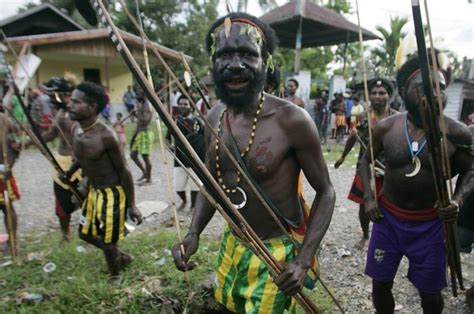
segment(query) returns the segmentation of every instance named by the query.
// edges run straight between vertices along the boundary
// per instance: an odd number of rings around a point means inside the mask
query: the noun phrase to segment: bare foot
[[[466,302],[468,306],[470,313],[474,313],[474,286],[471,287],[471,288],[466,291]]]
[[[368,239],[364,237],[360,241],[356,243],[354,247],[361,250],[364,248],[368,240]]]
[[[108,281],[110,285],[120,285],[122,281],[123,277],[120,275],[112,275],[110,276]]]
[[[62,238],[60,242],[61,244],[70,243],[71,241],[71,234],[69,233],[63,233],[62,236]]]
[[[184,209],[187,203],[186,202],[182,202],[177,209],[179,211],[185,210]]]
[[[121,266],[122,270],[125,270],[134,260],[135,259],[134,256],[131,255],[123,252],[120,252],[121,256]]]
[[[147,179],[147,177],[145,173],[143,173],[141,177],[137,180],[137,183],[142,181],[146,179]]]

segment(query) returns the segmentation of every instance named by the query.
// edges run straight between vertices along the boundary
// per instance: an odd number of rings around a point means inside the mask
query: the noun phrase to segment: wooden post
[[[105,58],[105,73],[106,87],[109,93],[111,93],[110,86],[110,64],[109,59],[106,55]]]

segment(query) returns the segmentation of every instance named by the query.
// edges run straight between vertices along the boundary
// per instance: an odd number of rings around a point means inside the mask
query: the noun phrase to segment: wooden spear
[[[8,232],[8,236],[10,251],[12,257],[12,261],[16,262],[17,253],[16,248],[16,237],[13,218],[13,209],[11,205],[10,195],[13,195],[13,192],[8,180],[7,174],[10,173],[10,167],[8,157],[8,142],[7,144],[8,137],[7,135],[8,133],[6,121],[2,121],[1,129],[2,143],[3,161],[3,165],[2,178],[4,187],[3,188],[3,197],[5,206],[6,214],[5,212]]]
[[[259,249],[260,255],[265,261],[267,257],[268,267],[278,274],[283,270],[274,258],[268,251],[265,246],[241,214],[230,201],[224,192],[194,151],[167,111],[164,105],[154,92],[149,83],[148,84],[144,75],[125,44],[104,6],[101,0],[95,0],[94,5],[99,15],[102,22],[106,25],[109,30],[112,40],[116,46],[117,50],[121,55],[149,99],[151,103],[155,108],[178,142],[186,150],[193,160],[192,167],[203,182],[210,183],[207,187],[217,195],[219,200],[223,203],[226,210],[235,217],[241,226],[241,230],[248,235],[249,242],[253,240],[255,244]],[[313,313],[320,312],[317,308],[302,291],[293,296],[301,306],[307,311]],[[280,267],[273,267],[278,265]]]
[[[24,103],[17,86],[4,55],[0,50],[0,62],[2,62],[2,65],[5,70],[7,79],[10,83],[24,113],[30,125],[31,129],[43,148],[46,153],[49,157],[49,159],[53,164],[56,171],[62,175],[65,175],[64,171],[61,167],[45,142],[42,138],[40,133],[35,124]],[[68,184],[72,192],[81,204],[83,199],[80,193],[77,189],[73,184],[69,182]]]

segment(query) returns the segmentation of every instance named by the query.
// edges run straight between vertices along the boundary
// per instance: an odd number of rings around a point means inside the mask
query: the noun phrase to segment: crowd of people
[[[205,41],[211,60],[211,70],[219,103],[207,109],[208,99],[200,99],[200,115],[193,111],[190,99],[177,93],[173,95],[175,123],[228,197],[277,261],[284,265],[276,276],[256,255],[253,249],[230,224],[225,227],[217,259],[214,296],[224,312],[274,312],[293,311],[295,307],[294,295],[311,284],[309,272],[315,264],[315,255],[329,227],[334,210],[336,196],[323,155],[322,144],[326,143],[329,129],[336,142],[346,145],[334,168],[339,167],[357,142],[360,146],[356,174],[348,197],[358,204],[363,243],[369,240],[365,273],[372,278],[372,298],[376,313],[394,312],[393,281],[402,257],[407,257],[409,262],[408,278],[419,291],[424,313],[441,313],[443,309],[442,291],[446,286],[446,255],[443,221],[456,221],[459,212],[460,237],[463,250],[470,251],[473,242],[474,180],[472,140],[474,129],[447,117],[443,126],[448,140],[447,150],[453,176],[457,174],[456,188],[447,207],[439,205],[420,112],[421,77],[418,56],[412,56],[397,70],[396,85],[408,111],[398,112],[389,106],[395,90],[391,80],[376,77],[368,83],[370,107],[365,108],[358,97],[348,90],[336,93],[330,103],[327,90],[321,90],[314,104],[314,119],[305,109],[305,101],[296,95],[299,84],[296,79],[287,80],[287,97],[264,92],[274,90],[278,83],[270,80],[272,56],[277,45],[274,31],[261,20],[243,13],[231,13],[213,22]],[[144,92],[128,87],[122,98],[129,115],[118,113],[111,127],[98,118],[109,102],[106,90],[98,85],[62,77],[49,79],[41,87],[30,92],[35,101],[29,112],[40,132],[43,141],[60,140],[55,157],[62,170],[53,177],[55,207],[64,240],[69,242],[71,213],[80,208],[79,237],[103,251],[111,278],[116,281],[135,258],[122,250],[117,245],[128,233],[125,223],[127,216],[138,225],[143,219],[135,200],[135,183],[151,184],[155,113]],[[190,184],[191,224],[183,240],[172,248],[172,253],[177,269],[190,272],[195,266],[191,259],[198,249],[200,236],[217,209],[200,189],[201,181],[193,182],[195,162],[182,145],[173,145],[173,133],[165,137],[174,157],[174,188],[183,205],[187,204],[186,185]],[[20,197],[12,169],[23,145],[19,142],[19,118],[13,114],[14,102],[11,94],[4,98],[1,114],[0,159],[2,167],[0,182],[0,208],[11,221],[6,225],[13,238],[18,224],[12,203]],[[127,119],[136,124],[130,143],[130,158],[142,172],[141,178],[134,182],[125,157],[126,146],[125,123]],[[445,89],[450,81],[449,71],[437,59],[429,61],[440,68],[431,75],[440,83],[442,100],[446,103]],[[307,203],[300,188],[303,174],[315,192],[315,198]],[[375,191],[371,182],[372,165],[376,168]],[[234,150],[234,157],[225,153],[224,144]],[[33,137],[25,146],[40,145]],[[241,169],[234,166],[233,158],[240,161]],[[242,170],[251,177],[250,181],[243,179]],[[264,209],[262,198],[267,202],[269,210]],[[373,224],[369,234],[370,220]]]

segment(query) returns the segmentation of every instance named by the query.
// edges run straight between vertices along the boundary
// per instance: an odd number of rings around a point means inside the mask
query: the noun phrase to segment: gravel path
[[[366,246],[361,249],[358,245],[361,238],[361,233],[358,220],[358,205],[346,199],[347,194],[352,182],[355,168],[343,165],[338,171],[330,164],[330,175],[337,194],[336,206],[332,222],[323,243],[320,254],[320,262],[322,269],[322,277],[334,290],[338,299],[344,302],[347,312],[373,312],[371,301],[371,279],[364,275]],[[54,212],[52,192],[51,167],[45,159],[35,150],[27,150],[21,157],[15,168],[15,172],[23,198],[15,204],[19,216],[20,234],[35,232],[39,235],[59,228]],[[159,153],[157,150],[153,156],[153,184],[145,186],[136,186],[136,201],[145,216],[151,215],[138,230],[162,228],[171,217],[171,211],[167,205],[169,201],[167,182]],[[398,313],[421,313],[419,296],[406,277],[408,262],[404,259],[395,280],[394,292]],[[464,296],[453,298],[449,288],[444,291],[446,313],[461,313],[466,312]],[[463,255],[462,260],[466,286],[469,287],[474,282],[474,259],[468,255]],[[217,214],[205,230],[205,234],[218,236],[222,229],[223,219]],[[180,215],[184,228],[189,225],[190,219],[186,208]],[[309,185],[305,182],[305,195],[308,200],[312,200],[314,193]],[[129,164],[135,178],[139,177],[139,170],[129,160]],[[0,223],[0,233],[5,233],[4,225]],[[72,221],[77,221],[78,212],[76,212]]]

